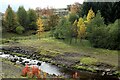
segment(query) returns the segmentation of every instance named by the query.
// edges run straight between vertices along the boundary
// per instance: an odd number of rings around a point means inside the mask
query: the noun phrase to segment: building
[[[51,8],[47,8],[49,7],[45,8],[42,9],[38,7],[37,6],[36,11],[38,18],[39,16],[50,17],[48,16],[53,15],[53,10],[55,9]]]
[[[54,15],[63,16],[68,14],[69,12],[70,11],[66,8],[60,8],[56,9],[50,8],[43,8],[45,9],[36,8],[37,15],[39,16],[43,16],[47,17],[54,14]]]
[[[66,8],[60,8],[58,9],[54,9],[53,13],[60,16],[64,16],[68,14],[69,12],[70,11]]]
[[[49,16],[54,14],[59,16],[63,16],[68,15],[69,12],[73,13],[77,13],[79,10],[81,6],[81,4],[77,2],[71,5],[67,5],[67,8],[55,8],[57,9],[53,8],[47,8],[49,7],[42,9],[41,10],[38,6],[36,9],[37,15],[40,16],[49,17]]]

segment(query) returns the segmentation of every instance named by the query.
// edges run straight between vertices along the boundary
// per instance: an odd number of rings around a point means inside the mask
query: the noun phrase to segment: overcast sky
[[[18,7],[22,5],[23,6],[24,6],[27,11],[30,7],[31,8],[35,9],[37,7],[45,8],[46,7],[61,8],[63,8],[67,7],[67,5],[75,3],[73,2],[78,2],[82,4],[84,0],[0,0],[0,12],[5,12],[6,9],[8,5],[12,5],[11,6],[14,11],[17,11]]]

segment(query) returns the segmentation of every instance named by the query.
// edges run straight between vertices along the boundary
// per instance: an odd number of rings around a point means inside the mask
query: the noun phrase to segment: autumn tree
[[[78,33],[77,29],[78,30],[77,24],[77,20],[75,20],[72,26],[72,28],[73,32],[72,37],[76,39],[76,43],[77,41]]]
[[[18,26],[17,16],[16,15],[10,6],[11,5],[9,5],[5,13],[4,18],[5,25],[6,31],[13,32],[15,32],[16,27]]]
[[[18,20],[21,26],[23,26],[26,30],[28,25],[27,24],[28,22],[28,18],[27,13],[23,6],[20,6],[18,9],[17,14]]]
[[[78,36],[80,39],[80,40],[84,38],[86,34],[86,27],[84,23],[83,18],[79,18],[79,20],[77,24],[78,28]]]
[[[88,25],[87,23],[87,31],[88,33],[92,32],[92,29],[95,28],[100,27],[106,25],[104,23],[104,19],[101,15],[100,11],[98,10],[95,17],[93,19]]]
[[[54,30],[55,28],[55,26],[57,26],[59,19],[60,18],[56,15],[51,15],[48,20],[48,24],[49,30]]]
[[[95,14],[92,9],[93,8],[91,8],[88,13],[87,16],[87,22],[89,23],[91,20],[92,19],[94,18]]]
[[[41,34],[44,30],[43,25],[43,22],[41,18],[38,18],[36,23],[38,27],[38,30],[37,30],[39,37],[39,39]]]

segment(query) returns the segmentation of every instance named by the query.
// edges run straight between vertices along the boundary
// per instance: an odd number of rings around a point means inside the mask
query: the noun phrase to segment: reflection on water
[[[55,65],[51,65],[48,63],[42,62],[41,66],[38,67],[43,71],[48,73],[49,74],[61,75],[61,73],[58,67],[54,66]]]

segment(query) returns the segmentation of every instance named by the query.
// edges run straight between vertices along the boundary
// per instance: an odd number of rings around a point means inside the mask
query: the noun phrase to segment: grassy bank
[[[65,55],[66,52],[69,52],[75,54],[88,55],[86,56],[81,56],[75,55],[77,56],[72,56],[64,57],[65,56],[61,57],[66,60],[83,61],[82,63],[84,63],[84,62],[89,65],[89,62],[87,61],[92,61],[94,64],[93,57],[96,62],[100,62],[112,65],[112,66],[116,66],[117,68],[118,64],[118,54],[119,52],[115,50],[110,50],[97,48],[93,48],[89,42],[90,41],[84,40],[83,39],[81,43],[78,39],[77,43],[76,44],[73,38],[72,45],[71,43],[70,45],[68,40],[59,40],[52,37],[49,37],[49,32],[46,32],[42,34],[40,39],[39,40],[37,35],[21,36],[16,36],[18,37],[12,36],[11,38],[7,37],[4,37],[4,40],[10,40],[10,42],[2,44],[5,45],[20,46],[24,46],[33,47],[39,51],[42,51],[38,54],[45,55],[46,55],[50,56],[55,57],[59,55]],[[16,41],[18,43],[13,43]],[[5,35],[7,35],[6,33]]]
[[[22,72],[23,66],[22,65],[18,65],[11,62],[6,59],[1,59],[0,57],[0,61],[2,62],[1,66],[2,64],[2,76],[0,76],[0,78],[22,78],[21,74]]]

